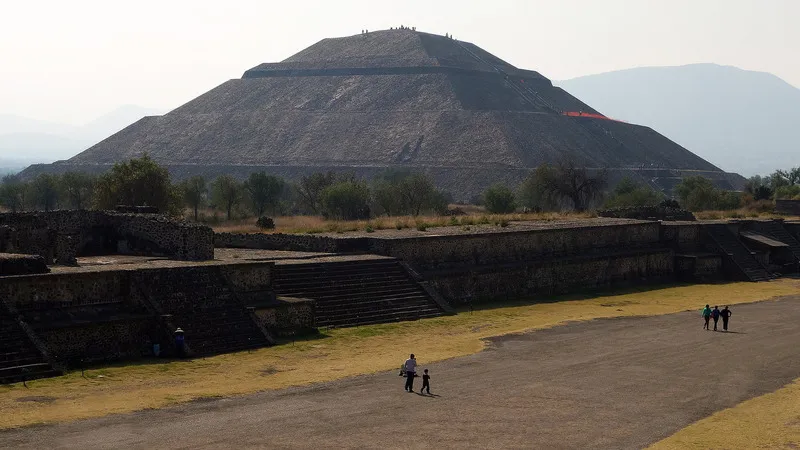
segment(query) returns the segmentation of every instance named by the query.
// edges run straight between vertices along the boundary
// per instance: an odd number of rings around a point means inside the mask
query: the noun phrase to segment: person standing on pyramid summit
[[[413,382],[416,375],[416,362],[415,355],[411,353],[410,358],[405,361],[404,366],[405,371],[407,379],[405,386],[405,390],[408,392],[413,392]]]

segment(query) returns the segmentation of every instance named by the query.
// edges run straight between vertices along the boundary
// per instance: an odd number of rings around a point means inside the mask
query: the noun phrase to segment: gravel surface
[[[703,331],[699,310],[659,317],[614,319],[575,323],[551,329],[493,339],[486,352],[428,365],[423,354],[417,355],[421,368],[430,368],[434,397],[406,393],[396,372],[381,373],[310,386],[234,398],[198,402],[162,410],[154,410],[51,426],[38,426],[0,433],[0,448],[219,448],[250,447],[273,448],[609,448],[642,448],[714,412],[777,389],[800,376],[800,296],[755,304],[733,306],[732,333]],[[400,363],[411,349],[397,349]]]

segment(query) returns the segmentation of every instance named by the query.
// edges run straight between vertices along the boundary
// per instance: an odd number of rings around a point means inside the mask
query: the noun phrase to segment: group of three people
[[[719,310],[718,306],[714,306],[713,311],[708,304],[707,304],[702,311],[702,315],[704,319],[704,329],[709,330],[709,323],[712,318],[714,323],[713,330],[717,331],[718,322],[721,317],[723,321],[723,330],[728,331],[729,318],[730,318],[732,314],[728,306],[725,306],[723,310]]]

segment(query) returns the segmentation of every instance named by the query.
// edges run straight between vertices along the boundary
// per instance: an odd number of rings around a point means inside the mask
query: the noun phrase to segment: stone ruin
[[[111,211],[64,210],[48,212],[0,213],[0,253],[11,253],[36,255],[44,259],[46,264],[75,265],[77,256],[91,256],[115,254],[161,256],[181,260],[199,261],[213,259],[213,232],[209,227],[182,221],[178,221],[156,214],[123,213]]]

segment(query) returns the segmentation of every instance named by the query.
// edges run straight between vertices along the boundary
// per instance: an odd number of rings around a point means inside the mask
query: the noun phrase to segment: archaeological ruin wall
[[[180,320],[184,317],[201,316],[204,311],[214,310],[207,327],[216,327],[217,336],[233,336],[241,332],[232,321],[225,321],[225,313],[232,311],[245,321],[253,320],[253,329],[257,331],[256,310],[270,317],[263,332],[289,335],[298,329],[307,330],[313,328],[313,304],[277,302],[271,287],[273,262],[245,262],[233,264],[217,263],[200,266],[192,265],[129,269],[65,268],[47,274],[0,277],[0,301],[40,339],[52,363],[60,367],[75,367],[97,361],[129,360],[153,355],[153,344],[159,343],[163,353],[169,355],[173,350],[172,332],[179,326],[186,327]],[[196,330],[187,330],[187,346],[192,349],[191,333]]]
[[[156,214],[136,214],[101,211],[70,210],[66,211],[12,213],[0,214],[0,251],[6,252],[39,255],[49,264],[74,264],[77,256],[111,254],[129,254],[167,257],[183,260],[204,260],[213,259],[213,231],[205,226],[171,219],[165,216]]]

